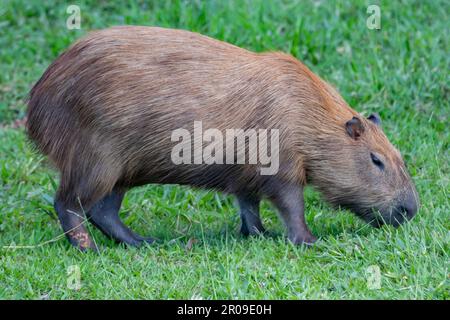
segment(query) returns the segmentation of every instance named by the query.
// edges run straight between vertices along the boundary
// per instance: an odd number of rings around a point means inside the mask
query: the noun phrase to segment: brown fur
[[[402,199],[416,194],[399,153],[390,143],[379,127],[350,108],[335,90],[296,59],[283,53],[255,53],[191,32],[159,28],[129,26],[112,28],[91,33],[76,43],[53,62],[31,91],[28,106],[28,135],[61,172],[61,183],[57,198],[74,207],[78,201],[87,209],[117,188],[125,190],[135,186],[150,183],[175,183],[215,189],[235,194],[254,194],[258,197],[276,198],[276,188],[293,185],[302,186],[309,182],[318,188],[332,204],[347,206],[365,218],[374,207],[386,214]],[[174,165],[170,158],[171,147],[170,133],[177,128],[185,128],[191,131],[194,120],[203,122],[203,128],[217,128],[221,130],[232,128],[275,128],[280,130],[280,171],[273,177],[259,175],[258,165]],[[354,116],[360,118],[365,130],[359,139],[353,139],[346,133],[345,124]],[[370,160],[370,151],[375,153],[384,160],[386,170],[380,173]]]

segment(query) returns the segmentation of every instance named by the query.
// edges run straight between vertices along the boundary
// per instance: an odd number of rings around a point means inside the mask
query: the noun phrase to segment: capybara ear
[[[360,119],[359,118],[354,116],[353,118],[346,123],[346,130],[350,137],[351,137],[356,140],[357,139],[361,136],[364,131],[364,128],[362,123]]]
[[[379,126],[381,125],[381,120],[380,116],[376,113],[373,113],[366,118],[371,121],[375,124]]]

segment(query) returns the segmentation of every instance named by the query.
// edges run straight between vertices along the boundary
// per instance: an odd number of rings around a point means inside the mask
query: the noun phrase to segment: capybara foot
[[[259,212],[259,207],[260,199],[255,197],[242,195],[238,195],[237,197],[240,209],[241,223],[241,227],[240,231],[242,235],[246,236],[253,235],[260,235],[266,232],[262,224]]]
[[[250,227],[245,223],[242,223],[241,226],[240,230],[241,234],[245,237],[252,236],[264,235],[266,232],[265,228],[261,225],[254,225]]]
[[[137,246],[141,246],[145,244],[153,244],[155,241],[155,239],[151,237],[145,237],[137,235],[138,241],[139,241],[139,245]]]
[[[90,222],[91,222],[106,235],[119,243],[123,243],[129,246],[138,247],[145,243],[154,243],[153,239],[149,237],[144,237],[137,234],[127,227],[121,220],[119,216],[119,212],[125,191],[116,189],[95,204],[87,213]]]
[[[70,231],[66,233],[66,235],[69,241],[72,245],[78,249],[83,252],[88,251],[98,251],[98,249],[94,242],[92,240],[87,231],[79,230],[75,229]]]
[[[314,244],[317,240],[317,238],[313,235],[311,233],[307,233],[305,234],[299,234],[291,236],[288,237],[291,242],[296,245],[305,245],[310,246]]]
[[[97,247],[91,238],[87,230],[85,225],[86,219],[81,211],[82,210],[67,209],[69,208],[73,208],[76,206],[69,206],[63,201],[56,199],[54,206],[64,232],[70,243],[75,247],[82,251],[86,251],[91,250],[97,251]]]

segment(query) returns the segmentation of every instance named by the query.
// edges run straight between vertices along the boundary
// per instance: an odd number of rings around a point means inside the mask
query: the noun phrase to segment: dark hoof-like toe
[[[141,241],[141,244],[151,244],[155,243],[156,240],[154,238],[150,237],[145,237],[139,236],[139,240]]]
[[[151,244],[155,242],[155,241],[153,238],[149,237],[145,237],[135,234],[134,234],[132,238],[133,239],[127,239],[127,241],[119,241],[127,246],[139,248],[147,244]]]
[[[242,224],[240,231],[240,232],[244,237],[253,236],[264,236],[267,232],[264,227],[256,227],[248,228],[247,226],[243,225]]]
[[[312,246],[318,239],[314,236],[311,234],[307,234],[309,235],[301,235],[295,236],[291,238],[291,236],[289,239],[293,244],[298,245]]]

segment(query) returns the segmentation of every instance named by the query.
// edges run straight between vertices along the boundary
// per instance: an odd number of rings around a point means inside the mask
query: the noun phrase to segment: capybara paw
[[[261,227],[254,226],[250,228],[249,229],[245,224],[241,225],[240,233],[245,237],[252,236],[258,236],[266,234],[266,231],[264,227],[260,226]]]
[[[132,240],[124,241],[123,243],[128,246],[133,247],[141,247],[146,245],[147,244],[153,244],[155,241],[155,239],[151,237],[144,237],[139,235],[135,235]]]
[[[141,237],[141,243],[142,245],[147,244],[153,244],[155,241],[155,239],[151,237]]]
[[[305,234],[307,235],[301,234],[297,235],[295,235],[291,237],[289,237],[289,239],[293,244],[298,245],[305,245],[310,246],[314,244],[317,240],[317,239],[314,235],[310,234]]]
[[[83,252],[87,252],[92,251],[98,252],[98,249],[96,245],[92,240],[90,236],[85,232],[81,231],[73,230],[67,233],[67,235],[69,241],[72,245],[78,249]]]

